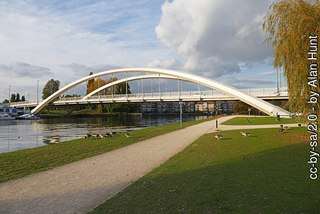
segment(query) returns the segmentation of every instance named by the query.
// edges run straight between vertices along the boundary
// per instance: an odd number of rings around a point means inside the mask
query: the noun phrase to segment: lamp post
[[[9,108],[11,104],[11,85],[9,85]]]
[[[180,128],[182,128],[182,116],[183,112],[182,105],[183,107],[183,102],[180,101],[179,103],[180,109]]]
[[[39,103],[38,95],[39,85],[39,80],[37,80],[37,106]]]
[[[248,108],[249,115],[249,119],[250,117],[251,108]]]

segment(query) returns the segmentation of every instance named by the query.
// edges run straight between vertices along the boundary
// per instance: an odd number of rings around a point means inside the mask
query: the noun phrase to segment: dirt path
[[[47,171],[34,174],[20,179],[5,183],[0,184],[0,213],[30,213],[34,214],[41,213],[84,213],[94,208],[132,183],[182,150],[198,138],[212,129],[215,125],[215,120],[213,120],[146,140],[141,142],[100,155],[79,161]]]

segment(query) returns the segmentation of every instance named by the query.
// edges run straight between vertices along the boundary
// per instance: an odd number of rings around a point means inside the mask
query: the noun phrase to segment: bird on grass
[[[59,139],[54,137],[53,138],[49,138],[44,140],[44,143],[51,144],[59,143]]]
[[[280,125],[279,133],[280,132],[284,132],[285,130],[283,125]]]
[[[91,134],[87,134],[84,138],[86,139],[92,137],[92,135]]]
[[[223,135],[218,134],[214,136],[218,141],[223,138]]]
[[[118,133],[114,131],[110,131],[109,134],[112,136]]]
[[[130,135],[127,131],[125,134],[126,139],[127,138],[131,137],[130,136]]]
[[[287,126],[280,125],[279,133],[280,132],[284,132],[288,130],[290,128]]]
[[[250,134],[251,133],[245,132],[240,132],[241,135],[245,137],[248,137]]]
[[[101,134],[96,134],[96,138],[99,139],[103,139],[103,135]]]
[[[110,137],[112,137],[112,133],[111,135],[109,132],[104,135],[105,138]]]

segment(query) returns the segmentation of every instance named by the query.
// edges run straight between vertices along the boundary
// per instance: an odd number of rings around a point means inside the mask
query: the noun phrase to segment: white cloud
[[[104,64],[98,65],[89,66],[87,65],[75,63],[71,63],[73,64],[68,64],[62,65],[62,66],[67,68],[73,71],[76,75],[81,76],[86,76],[91,72],[95,73],[112,69],[120,68],[120,66]]]
[[[162,6],[162,14],[160,22],[155,30],[160,41],[180,55],[186,58],[184,65],[184,69],[199,72],[207,76],[216,77],[225,74],[230,74],[240,72],[240,65],[250,66],[265,63],[268,58],[272,57],[272,53],[271,48],[261,44],[264,39],[264,34],[261,29],[264,14],[267,12],[270,1],[243,0],[242,1],[222,0],[201,0],[197,1],[189,0],[174,0],[171,2],[166,1]]]
[[[155,60],[151,62],[146,66],[150,67],[157,68],[172,69],[177,70],[181,69],[182,65],[182,63],[176,59],[170,58],[172,59],[159,60]]]
[[[270,71],[262,72],[258,73],[258,76],[272,76],[277,74],[278,73],[274,70]]]
[[[52,73],[49,68],[42,67],[21,62],[13,62],[15,63],[11,63],[8,65],[0,64],[0,75],[4,76],[23,77],[27,77],[31,78],[47,76],[52,75]]]
[[[0,65],[11,65],[16,62],[22,62],[28,64],[50,69],[50,78],[58,79],[64,84],[75,80],[85,74],[87,70],[107,68],[103,65],[118,65],[122,67],[130,66],[143,66],[156,59],[169,55],[165,48],[159,48],[154,29],[158,19],[150,8],[144,7],[145,1],[111,3],[103,1],[87,2],[39,1],[19,0],[0,1]],[[27,87],[34,84],[31,78],[19,78],[11,79],[6,76],[1,76],[1,82],[5,83],[0,85],[0,102],[6,95],[8,85],[22,86]],[[45,83],[49,78],[40,75],[36,78]],[[82,73],[77,73],[74,69],[80,69]]]

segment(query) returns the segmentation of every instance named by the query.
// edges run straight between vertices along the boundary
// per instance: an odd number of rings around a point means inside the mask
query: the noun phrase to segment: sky
[[[10,85],[10,92],[28,96],[32,99],[36,97],[37,83],[39,79],[40,90],[49,79],[58,79],[62,86],[85,76],[90,72],[97,72],[114,68],[129,67],[153,67],[173,69],[200,75],[220,81],[238,88],[261,88],[276,87],[276,72],[272,66],[273,60],[273,51],[271,47],[263,43],[267,35],[262,30],[263,18],[268,11],[272,1],[240,0],[172,0],[168,1],[160,0],[67,0],[0,0],[0,102],[8,98]]]

